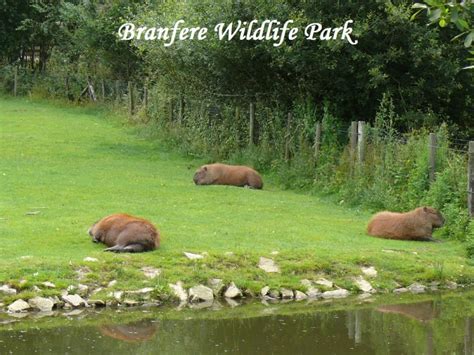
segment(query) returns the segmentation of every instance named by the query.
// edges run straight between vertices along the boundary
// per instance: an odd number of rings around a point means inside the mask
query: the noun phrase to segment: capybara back
[[[406,240],[412,240],[435,241],[432,237],[433,228],[438,228],[444,226],[444,218],[440,212],[433,208],[429,207],[420,207],[407,213],[398,213],[385,211],[375,214],[370,221],[367,228],[368,235],[391,239]]]
[[[256,189],[262,189],[263,185],[263,182],[260,174],[250,167],[244,166],[238,166],[216,163],[201,166],[195,173],[193,179],[196,185],[229,185],[243,187],[247,186]]]
[[[125,214],[114,214],[103,218],[97,222],[89,229],[89,233],[94,242],[101,242],[109,247],[105,251],[122,252],[138,252],[154,250],[159,247],[160,243],[159,233],[151,222],[144,219]]]

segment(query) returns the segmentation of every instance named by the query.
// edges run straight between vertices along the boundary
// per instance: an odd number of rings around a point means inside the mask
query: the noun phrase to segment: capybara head
[[[101,241],[97,238],[100,238],[100,236],[94,235],[94,228],[98,222],[98,221],[94,223],[88,230],[88,234],[92,237],[92,241],[96,243],[100,242]]]
[[[205,165],[201,167],[195,172],[193,179],[196,185],[206,185],[211,183],[211,181],[210,177],[208,173],[208,167]]]
[[[434,228],[438,228],[443,226],[445,222],[445,220],[442,214],[437,210],[431,207],[426,207],[426,206],[421,208],[423,213],[428,221],[430,221],[433,227]]]

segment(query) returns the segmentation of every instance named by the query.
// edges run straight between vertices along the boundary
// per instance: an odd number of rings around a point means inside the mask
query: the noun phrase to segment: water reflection
[[[141,321],[123,325],[102,325],[99,327],[100,333],[104,335],[115,339],[124,341],[129,342],[140,342],[152,339],[155,334],[157,330],[157,326],[150,321]]]
[[[184,353],[197,354],[362,354],[437,354],[443,353],[472,355],[474,351],[473,341],[474,337],[474,291],[461,297],[436,297],[422,302],[358,306],[349,310],[338,301],[323,303],[275,305],[264,305],[257,303],[232,308],[225,306],[199,310],[194,309],[148,312],[136,311],[115,313],[106,311],[101,315],[89,313],[82,318],[58,315],[48,318],[15,319],[15,323],[0,322],[0,354],[58,353],[63,354],[180,354]]]
[[[425,302],[421,302],[408,304],[390,305],[386,305],[377,307],[377,311],[384,313],[390,313],[399,314],[406,317],[417,320],[423,323],[429,322],[435,318],[439,315],[439,309],[435,305],[435,301],[427,301]]]

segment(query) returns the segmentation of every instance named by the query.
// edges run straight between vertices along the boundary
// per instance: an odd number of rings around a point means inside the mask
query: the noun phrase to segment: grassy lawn
[[[24,99],[0,98],[0,284],[9,283],[22,288],[26,297],[33,286],[49,280],[59,287],[49,293],[78,282],[77,270],[86,265],[90,272],[80,282],[95,287],[107,285],[110,280],[118,280],[115,289],[128,289],[155,286],[159,294],[168,292],[168,283],[181,280],[189,287],[215,276],[255,291],[264,285],[288,287],[302,289],[299,280],[323,275],[343,287],[353,288],[351,277],[360,275],[360,265],[373,265],[379,273],[372,283],[376,288],[389,289],[416,281],[451,280],[467,284],[474,280],[474,266],[466,259],[462,245],[456,242],[428,243],[390,241],[367,237],[364,232],[369,213],[343,208],[317,197],[281,190],[267,181],[263,191],[221,186],[197,187],[192,182],[193,171],[205,161],[187,159],[168,150],[161,142],[143,138],[143,127],[132,127],[98,109],[69,107]],[[162,247],[157,251],[141,254],[112,254],[102,252],[103,246],[91,242],[86,230],[96,220],[106,215],[122,211],[149,219],[156,224],[162,234]],[[256,267],[260,255],[273,258],[281,268],[281,274],[268,274]],[[161,276],[151,281],[146,279],[140,270],[143,265],[162,268]],[[210,254],[201,260],[192,261],[183,256],[184,251]],[[99,262],[84,262],[85,257],[96,257]]]

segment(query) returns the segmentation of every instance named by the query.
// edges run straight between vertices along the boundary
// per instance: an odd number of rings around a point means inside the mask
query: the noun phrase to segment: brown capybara
[[[434,228],[438,228],[444,226],[444,218],[440,212],[433,208],[429,207],[420,207],[406,213],[398,213],[385,211],[375,214],[370,221],[367,228],[368,235],[380,237],[389,239],[406,240],[433,241],[438,241],[432,238],[432,232]]]
[[[160,242],[159,233],[153,225],[147,220],[125,214],[114,214],[103,218],[94,224],[88,231],[89,235],[93,238],[93,242],[101,242],[108,246],[104,251],[121,252],[141,252],[154,250],[159,247]]]
[[[236,166],[216,163],[201,166],[194,175],[193,179],[196,185],[229,185],[243,187],[249,186],[248,187],[256,189],[262,189],[263,185],[262,179],[258,172],[251,168],[246,166]]]

